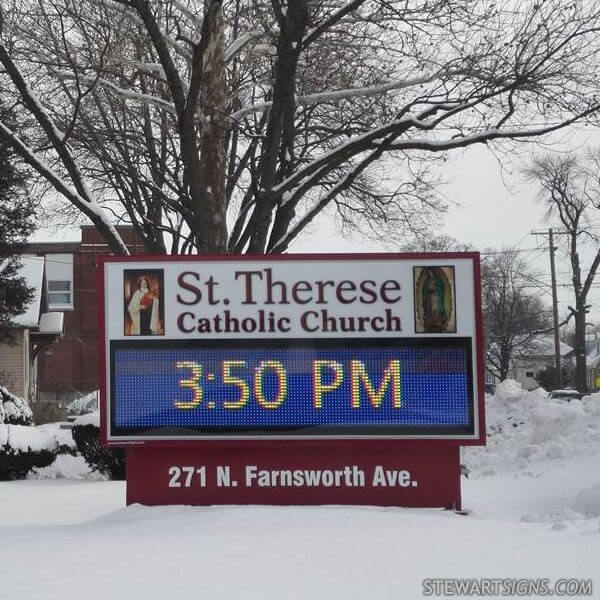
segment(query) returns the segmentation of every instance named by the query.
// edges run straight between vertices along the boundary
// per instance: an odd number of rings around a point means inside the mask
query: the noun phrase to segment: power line
[[[494,251],[480,252],[480,255],[485,256],[498,255],[502,254],[515,252],[516,253],[527,252],[531,252],[541,250],[546,250],[549,248],[539,247],[534,247],[536,248],[514,249]]]

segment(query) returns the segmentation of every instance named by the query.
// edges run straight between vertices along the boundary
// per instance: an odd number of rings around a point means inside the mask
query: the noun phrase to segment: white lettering
[[[216,470],[217,480],[217,487],[230,487],[231,485],[230,466],[217,466],[217,472]]]
[[[396,486],[403,487],[407,487],[411,486],[416,487],[416,482],[411,482],[410,472],[405,470],[397,471],[399,470],[387,470],[382,467],[383,466],[377,465],[374,470],[372,482],[373,487],[391,487]]]
[[[270,470],[260,469],[255,465],[250,465],[245,468],[245,487],[252,487],[256,485],[260,487],[343,487],[365,487],[365,472],[356,466],[346,466],[342,469],[336,470],[327,469],[323,470],[316,469],[298,470]]]

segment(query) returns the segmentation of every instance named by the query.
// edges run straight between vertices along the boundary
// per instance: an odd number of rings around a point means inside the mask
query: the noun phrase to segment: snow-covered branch
[[[104,229],[111,232],[114,237],[114,242],[111,249],[122,254],[129,254],[128,250],[116,229],[100,206],[90,197],[84,197],[70,184],[65,180],[45,161],[33,150],[29,147],[11,130],[0,121],[0,138],[8,145],[29,165],[33,168],[47,181],[53,186],[55,190],[92,220],[97,226],[101,225],[100,230]]]
[[[246,46],[252,41],[260,38],[266,34],[261,30],[253,30],[241,35],[228,46],[225,52],[225,61],[228,63]]]
[[[350,98],[376,96],[383,94],[390,91],[410,88],[429,83],[438,79],[443,75],[450,77],[464,72],[464,70],[450,70],[444,69],[436,72],[431,75],[398,81],[391,82],[379,85],[356,88],[343,89],[321,92],[297,97],[296,101],[296,105],[301,106],[329,102],[334,102]],[[231,114],[230,118],[235,121],[238,121],[248,114],[264,112],[272,107],[272,102],[268,101],[244,107]]]
[[[144,104],[154,105],[163,109],[172,114],[176,115],[177,113],[173,104],[161,98],[155,96],[134,91],[120,87],[108,80],[101,77],[93,77],[81,75],[77,75],[64,71],[56,71],[55,73],[58,78],[66,81],[77,80],[89,85],[97,85],[105,87],[118,94],[125,99]]]

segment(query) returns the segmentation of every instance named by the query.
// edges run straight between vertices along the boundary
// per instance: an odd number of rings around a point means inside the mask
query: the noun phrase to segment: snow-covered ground
[[[63,456],[27,481],[0,483],[0,599],[50,600],[81,597],[87,600],[106,598],[142,600],[189,599],[404,599],[423,598],[423,579],[448,577],[525,578],[592,578],[594,597],[600,597],[600,420],[600,394],[582,402],[556,403],[541,394],[525,394],[509,383],[502,386],[494,399],[488,399],[489,425],[494,433],[487,448],[465,449],[462,460],[472,469],[469,480],[463,479],[463,497],[468,517],[441,510],[364,507],[125,507],[124,483],[90,479],[85,463],[79,457]]]

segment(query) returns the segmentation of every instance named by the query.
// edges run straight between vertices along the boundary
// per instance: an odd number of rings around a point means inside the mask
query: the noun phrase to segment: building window
[[[61,280],[53,280],[48,282],[48,302],[51,307],[55,305],[72,305],[72,296],[71,281]]]
[[[46,254],[45,261],[47,288],[48,310],[58,310],[73,309],[74,305],[73,264],[73,254]]]
[[[529,371],[525,373],[526,377],[534,378],[534,373],[533,371]]]

